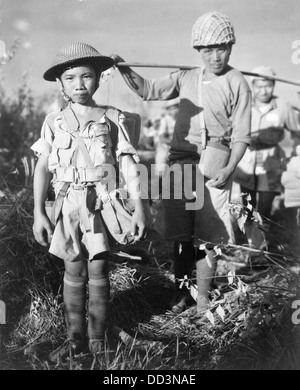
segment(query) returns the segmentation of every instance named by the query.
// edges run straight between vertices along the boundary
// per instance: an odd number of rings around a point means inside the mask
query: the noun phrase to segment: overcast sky
[[[6,89],[13,92],[19,84],[23,72],[28,72],[33,90],[38,94],[55,88],[55,84],[44,81],[41,74],[49,67],[57,50],[66,43],[74,41],[81,41],[89,43],[95,47],[103,54],[118,53],[128,61],[184,64],[195,65],[199,64],[199,54],[190,47],[192,25],[202,13],[215,10],[226,14],[234,24],[237,40],[232,53],[230,64],[240,70],[251,71],[253,67],[263,64],[273,67],[278,76],[300,82],[300,64],[292,63],[293,42],[300,40],[300,0],[113,0],[0,0],[0,38],[8,48],[16,37],[21,38],[21,46],[14,60],[7,65],[1,65],[1,71],[5,79]],[[118,105],[121,109],[128,108],[122,98],[124,91],[128,92],[119,74],[115,73],[110,89],[104,87],[102,91],[111,104]],[[276,92],[294,104],[298,104],[297,92],[300,88],[277,82]],[[147,78],[166,74],[169,69],[136,69]]]

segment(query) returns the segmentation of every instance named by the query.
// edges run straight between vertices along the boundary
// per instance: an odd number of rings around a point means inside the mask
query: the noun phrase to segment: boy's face
[[[270,80],[254,80],[252,84],[253,98],[263,103],[269,103],[273,95],[274,87],[274,81]]]
[[[68,69],[61,75],[61,81],[63,85],[65,92],[70,99],[75,103],[85,105],[89,104],[96,89],[97,82],[96,77],[96,73],[93,67],[89,65],[84,65]]]
[[[231,45],[227,44],[220,45],[214,45],[200,48],[199,51],[200,54],[207,71],[215,75],[218,75],[223,72],[229,61],[230,56],[231,52]]]

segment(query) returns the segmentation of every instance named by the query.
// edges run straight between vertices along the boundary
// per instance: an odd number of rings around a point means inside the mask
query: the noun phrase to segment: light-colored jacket
[[[234,180],[244,187],[250,190],[264,191],[281,192],[281,186],[280,179],[282,171],[281,164],[281,160],[285,157],[285,153],[280,144],[285,135],[284,130],[293,131],[300,131],[296,113],[292,107],[281,99],[274,96],[268,105],[262,113],[254,102],[252,108],[251,131],[251,145],[246,151],[235,172]]]
[[[48,170],[54,174],[53,183],[55,186],[55,193],[58,193],[64,182],[68,182],[77,184],[97,182],[103,178],[103,169],[109,165],[115,166],[116,162],[122,154],[131,154],[137,162],[138,160],[138,155],[136,150],[131,143],[130,139],[136,139],[135,129],[139,136],[139,123],[134,122],[140,117],[131,114],[129,123],[130,135],[129,140],[125,138],[119,127],[119,122],[122,112],[112,107],[102,110],[99,106],[99,110],[83,128],[78,129],[75,122],[70,129],[70,123],[67,123],[64,110],[57,110],[47,115],[43,124],[41,131],[41,137],[33,144],[31,148],[37,156],[44,154],[48,159]],[[83,141],[95,168],[88,167],[86,160],[78,148],[78,144],[77,137],[80,137]]]
[[[251,90],[244,76],[237,70],[228,66],[224,74],[218,77],[209,83],[201,83],[203,68],[196,68],[189,70],[182,70],[171,73],[165,77],[149,80],[145,80],[143,96],[143,100],[169,100],[179,97],[179,111],[176,118],[173,137],[171,143],[170,155],[176,158],[194,157],[199,159],[202,149],[200,114],[204,109],[205,124],[209,136],[226,138],[231,144],[238,142],[250,143]],[[201,105],[200,94],[202,94],[202,108]]]

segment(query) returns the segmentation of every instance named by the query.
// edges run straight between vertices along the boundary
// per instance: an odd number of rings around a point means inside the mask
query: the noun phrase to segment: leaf
[[[217,256],[221,256],[222,255],[222,251],[220,247],[219,246],[215,246],[214,249],[214,250],[216,253],[215,258]]]
[[[187,276],[188,275],[184,275],[184,278],[183,279],[179,279],[180,282],[181,280],[180,286],[179,284],[179,288],[180,290],[183,286],[187,286],[185,287],[189,288],[190,281]]]
[[[179,286],[179,290],[180,289],[185,285],[185,281],[183,280],[182,280]]]
[[[248,216],[244,206],[241,203],[237,202],[232,202],[230,205],[230,212],[237,222],[238,225],[240,229],[243,233],[245,233],[244,228],[244,226]]]
[[[259,212],[255,211],[253,212],[256,222],[257,220],[258,224],[263,226],[263,220]]]
[[[228,284],[231,285],[233,283],[234,279],[234,273],[231,271],[229,271],[227,275],[228,279]]]
[[[226,309],[230,312],[228,313],[232,313],[232,309],[230,304],[228,303],[226,306]]]
[[[213,314],[210,310],[207,310],[205,314],[205,315],[211,323],[213,325],[215,325],[215,322]]]
[[[240,314],[239,315],[237,318],[237,321],[240,321],[238,322],[243,321],[246,319],[246,312],[245,311]]]
[[[206,248],[206,244],[200,244],[199,246],[199,250],[205,250]]]
[[[180,242],[179,247],[179,254],[181,254],[182,250],[182,245]]]
[[[207,254],[205,258],[208,266],[210,269],[212,266],[211,260],[210,260],[208,255]]]
[[[245,294],[247,294],[248,286],[244,283],[242,283],[242,292]]]
[[[242,214],[237,220],[238,225],[240,229],[243,233],[245,233],[245,229],[244,225],[245,225],[247,219],[247,215],[246,212],[243,211]]]
[[[235,291],[236,295],[239,295],[242,291],[243,293],[243,289],[245,289],[244,284],[241,279],[238,278],[238,287]]]
[[[221,305],[217,305],[219,306],[216,308],[217,315],[218,314],[223,322],[224,322],[225,316],[225,312],[222,306]]]
[[[190,290],[190,294],[195,301],[197,301],[198,291],[197,286],[195,284],[191,283]]]
[[[251,211],[253,210],[253,207],[251,203],[250,203],[252,198],[250,194],[251,193],[244,193],[241,195],[245,197],[244,198],[247,202],[246,208]]]
[[[243,205],[239,202],[230,202],[229,208],[232,215],[236,220],[240,217],[243,209]]]

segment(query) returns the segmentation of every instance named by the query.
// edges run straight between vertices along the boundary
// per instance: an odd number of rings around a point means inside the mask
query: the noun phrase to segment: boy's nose
[[[219,59],[219,55],[217,51],[213,51],[212,56],[213,60],[215,60],[215,61]]]
[[[82,79],[80,78],[78,78],[76,82],[76,89],[82,89],[84,85],[84,83]]]

